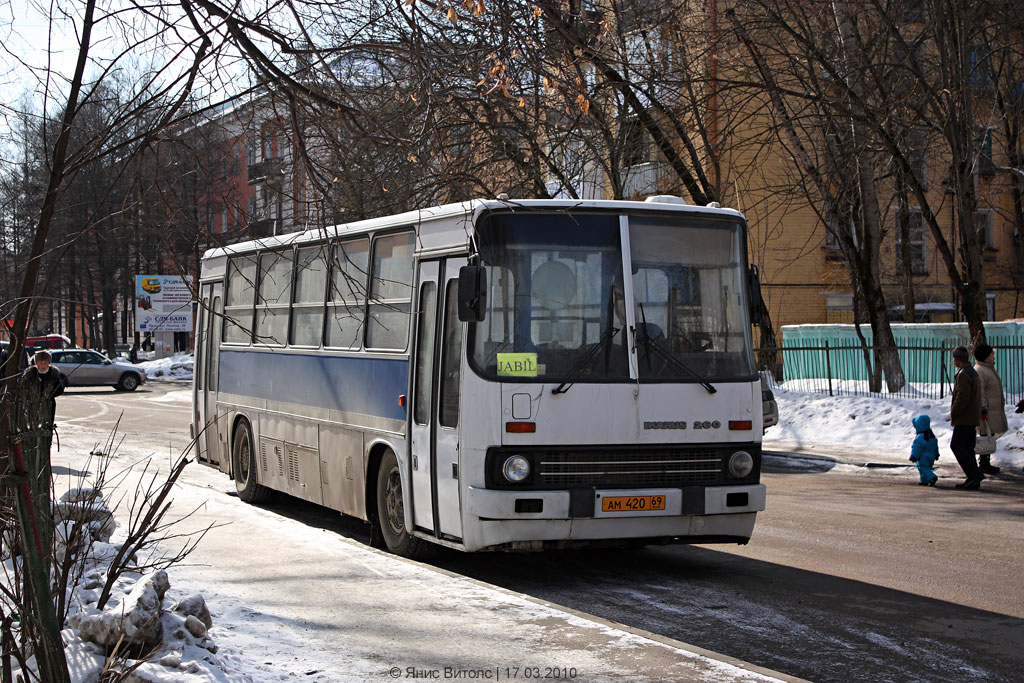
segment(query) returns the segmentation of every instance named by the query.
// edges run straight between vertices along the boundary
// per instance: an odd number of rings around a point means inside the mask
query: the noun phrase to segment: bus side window
[[[409,333],[409,323],[412,297],[414,232],[378,236],[374,241],[366,338],[367,348],[402,350],[407,348]]]
[[[324,315],[324,297],[327,279],[327,267],[326,244],[298,249],[297,260],[291,334],[290,343],[294,345],[318,347],[321,341]]]
[[[284,346],[287,340],[288,322],[293,270],[292,251],[288,250],[261,254],[260,260],[257,313],[255,334],[257,342],[274,346]]]
[[[230,259],[228,267],[227,289],[225,303],[223,338],[225,343],[246,344],[251,342],[254,316],[253,307],[254,303],[256,272],[256,263],[255,256],[241,256]]]
[[[369,243],[366,238],[337,243],[332,250],[325,335],[325,346],[334,348],[359,349],[361,345],[367,282]]]

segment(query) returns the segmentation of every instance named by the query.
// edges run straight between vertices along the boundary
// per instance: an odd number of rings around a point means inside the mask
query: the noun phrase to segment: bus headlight
[[[752,472],[754,465],[754,459],[747,451],[736,451],[730,458],[728,462],[728,471],[731,476],[735,478],[745,478]]]
[[[520,455],[512,455],[505,460],[502,467],[502,473],[507,480],[512,483],[519,483],[525,480],[530,474],[530,463],[528,459]]]

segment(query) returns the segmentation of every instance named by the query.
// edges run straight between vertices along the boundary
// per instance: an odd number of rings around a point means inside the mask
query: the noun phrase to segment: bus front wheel
[[[386,547],[391,553],[412,559],[422,556],[427,549],[427,543],[411,535],[405,527],[405,510],[402,483],[396,456],[391,451],[387,451],[382,458],[377,476],[377,524]]]
[[[237,491],[240,499],[248,503],[259,503],[266,502],[272,493],[271,489],[259,484],[258,480],[252,432],[248,422],[242,419],[235,430],[232,447],[232,465]]]

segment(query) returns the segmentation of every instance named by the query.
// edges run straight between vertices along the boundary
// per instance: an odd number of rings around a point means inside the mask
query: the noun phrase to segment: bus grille
[[[713,482],[724,477],[722,455],[715,449],[673,449],[667,450],[622,451],[586,451],[546,452],[537,456],[538,482],[542,487],[591,486],[609,487],[620,486],[676,486],[684,484]]]

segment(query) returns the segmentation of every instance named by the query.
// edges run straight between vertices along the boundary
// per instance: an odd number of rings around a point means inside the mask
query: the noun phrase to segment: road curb
[[[844,464],[875,469],[912,467],[912,465],[899,463],[870,461],[843,456],[829,456],[807,453],[788,451],[762,450],[762,454],[769,456],[829,464]]]

